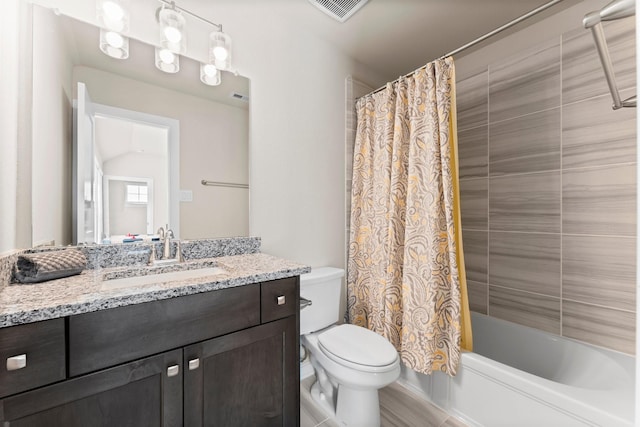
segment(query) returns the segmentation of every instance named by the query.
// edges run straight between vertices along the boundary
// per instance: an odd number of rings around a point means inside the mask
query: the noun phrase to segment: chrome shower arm
[[[634,96],[625,100],[621,99],[617,85],[613,66],[602,25],[602,21],[610,21],[625,18],[635,15],[635,0],[614,0],[598,11],[591,12],[586,15],[583,20],[583,25],[586,29],[590,29],[600,58],[607,83],[613,99],[613,109],[615,110],[624,107],[636,107],[636,97]]]
[[[584,27],[588,29],[603,21],[610,21],[624,18],[635,15],[635,0],[614,0],[602,8],[601,10],[588,13],[583,20]]]

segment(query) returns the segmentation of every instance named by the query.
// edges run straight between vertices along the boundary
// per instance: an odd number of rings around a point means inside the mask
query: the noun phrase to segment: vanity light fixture
[[[218,86],[221,82],[221,75],[219,70],[214,65],[209,63],[206,64],[201,62],[200,67],[200,79],[204,84],[212,86]]]
[[[176,7],[174,1],[167,7],[164,3],[158,11],[158,20],[160,28],[160,44],[162,48],[167,49],[178,54],[184,54],[186,51],[186,36],[185,27],[186,21],[180,10]]]
[[[216,28],[217,29],[209,34],[208,55],[208,62],[200,64],[200,79],[205,85],[216,86],[221,83],[221,71],[231,71],[231,37],[222,31],[222,25],[210,21],[198,15],[176,5],[175,1],[157,0],[163,5],[156,11],[156,17],[160,27],[160,45],[162,49],[166,49],[175,54],[186,54],[186,15],[190,16]],[[164,67],[166,63],[158,64],[158,50],[156,50],[156,65],[160,70],[167,71],[159,65]],[[176,72],[179,67],[174,71],[166,72]]]
[[[130,15],[129,10],[129,0],[96,0],[96,8],[98,23],[100,27],[119,33],[124,33],[128,32],[129,28]]]
[[[221,84],[221,71],[231,71],[231,37],[222,31],[222,25],[214,23],[202,17],[176,5],[175,1],[157,0],[162,4],[156,11],[156,19],[159,25],[159,42],[155,50],[155,65],[159,70],[169,73],[177,73],[180,68],[179,62],[180,55],[184,55],[187,50],[187,15],[214,27],[216,31],[209,33],[209,39],[207,56],[208,62],[200,64],[200,79],[205,85],[216,86]],[[96,0],[97,19],[100,29],[100,41],[99,45],[102,52],[114,58],[125,59],[129,57],[129,41],[125,34],[129,31],[130,19],[129,6],[130,0]]]
[[[168,49],[164,48],[156,47],[155,50],[155,64],[158,69],[167,73],[177,73],[179,70],[179,55],[175,53]]]
[[[118,59],[126,59],[129,55],[129,42],[128,38],[115,31],[106,30],[101,28],[100,31],[100,36],[99,47],[102,52],[111,57]]]
[[[220,25],[220,31],[210,33],[209,38],[209,51],[210,61],[220,70],[230,70],[231,66],[231,39],[227,34],[222,32],[222,29]]]
[[[96,0],[96,10],[98,22],[100,29],[99,47],[102,52],[111,57],[118,59],[126,59],[129,55],[129,41],[127,37],[122,34],[129,30],[129,24],[130,16],[128,6],[129,0]]]

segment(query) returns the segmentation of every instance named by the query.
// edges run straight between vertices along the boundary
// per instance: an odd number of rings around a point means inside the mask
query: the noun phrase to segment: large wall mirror
[[[129,41],[129,59],[119,60],[106,56],[98,48],[99,30],[93,25],[59,14],[46,7],[32,5],[29,12],[32,55],[30,75],[33,83],[20,96],[31,98],[31,155],[32,239],[33,245],[52,244],[118,242],[136,235],[140,238],[154,234],[159,227],[169,224],[177,236],[184,239],[241,236],[249,235],[248,143],[249,139],[249,82],[247,78],[224,72],[220,86],[207,86],[199,81],[199,62],[180,56],[180,71],[174,74],[163,73],[154,66],[154,46],[133,39]]]

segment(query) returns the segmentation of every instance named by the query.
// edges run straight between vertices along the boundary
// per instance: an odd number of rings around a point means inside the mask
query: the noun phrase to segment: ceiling
[[[196,11],[209,10],[217,16],[203,16],[216,22],[218,11],[223,10],[235,16],[242,16],[241,12],[251,9],[263,11],[267,9],[280,17],[279,22],[293,35],[300,31],[310,32],[314,36],[324,40],[373,71],[377,72],[383,81],[389,81],[418,68],[548,2],[548,0],[370,0],[346,22],[340,23],[318,9],[307,0],[176,0],[178,5]],[[95,48],[97,34],[96,29],[73,27],[74,39],[79,40],[78,49],[96,68],[113,69],[125,62],[131,73],[144,68],[151,61],[145,53],[145,63],[135,61],[143,55],[134,55],[134,50],[144,48],[144,44],[133,41],[131,58],[127,61],[115,61],[103,55]],[[154,13],[158,0],[137,0],[132,3],[132,17],[142,21],[135,25],[146,32],[139,39],[154,38],[156,30],[154,23],[142,18]],[[63,13],[73,11],[79,15],[93,18],[95,11],[94,3],[81,0],[31,0],[53,7],[66,5]],[[517,25],[512,31],[521,29],[543,18],[580,2],[582,0],[562,0],[549,9]],[[175,77],[151,71],[155,84],[179,84]],[[192,87],[193,94],[202,93],[203,86],[196,77],[179,82],[181,87]],[[197,63],[190,64],[186,58],[179,74],[197,75]],[[201,40],[194,36],[189,42],[193,46]],[[228,72],[223,74],[223,87],[226,78],[234,76]],[[227,96],[232,90],[216,90]],[[497,40],[501,34],[491,38],[487,43]],[[244,94],[249,91],[247,81],[247,89],[238,91]],[[143,81],[149,77],[138,76]]]
[[[168,152],[168,129],[111,117],[96,115],[95,120],[95,138],[102,162],[105,163],[113,159],[132,153],[142,153],[159,157],[166,157]]]
[[[306,30],[331,43],[351,57],[377,71],[388,80],[392,80],[417,68],[467,43],[548,2],[548,0],[371,0],[344,23],[340,23],[322,12],[307,0],[282,0],[273,2],[291,22],[298,22]],[[519,24],[518,29],[530,24],[579,2],[578,0],[564,0],[548,10]]]

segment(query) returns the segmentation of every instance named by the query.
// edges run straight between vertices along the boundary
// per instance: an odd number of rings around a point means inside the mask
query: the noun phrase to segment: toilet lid
[[[378,367],[390,365],[395,362],[398,356],[396,350],[391,343],[381,336],[365,328],[348,324],[344,324],[332,328],[322,333],[317,337],[321,348],[329,357],[334,356],[349,362],[361,365]]]

